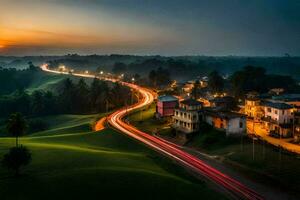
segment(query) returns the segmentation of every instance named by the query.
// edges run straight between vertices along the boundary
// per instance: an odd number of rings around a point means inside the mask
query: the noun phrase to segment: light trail
[[[216,169],[210,166],[198,158],[180,149],[180,147],[160,138],[153,136],[139,130],[123,121],[124,117],[129,113],[151,104],[155,100],[156,94],[152,90],[145,88],[139,86],[131,83],[124,82],[120,82],[121,84],[131,88],[139,92],[142,96],[137,103],[128,107],[119,109],[110,115],[107,119],[110,124],[115,128],[133,138],[144,143],[159,152],[170,157],[175,160],[182,165],[205,177],[211,181],[227,191],[231,194],[233,198],[237,199],[258,200],[263,200],[264,198],[257,193],[236,180],[230,177]],[[63,74],[70,74],[67,72],[60,72],[53,70],[48,69],[46,65],[41,66],[42,70],[54,73]],[[95,75],[72,73],[72,75],[77,76],[91,78],[95,78]],[[104,80],[116,82],[116,79],[106,79]]]

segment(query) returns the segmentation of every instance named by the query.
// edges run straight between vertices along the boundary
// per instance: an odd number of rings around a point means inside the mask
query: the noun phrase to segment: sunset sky
[[[112,0],[39,0],[0,0],[0,55],[57,55],[70,53],[89,54],[109,54],[113,53],[128,54],[197,55],[256,55],[260,56],[281,55],[288,53],[292,55],[300,55],[300,1],[294,0],[253,0],[249,1],[239,0]]]

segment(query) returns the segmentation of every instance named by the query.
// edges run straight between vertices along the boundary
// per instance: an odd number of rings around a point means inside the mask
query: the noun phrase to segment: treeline
[[[155,58],[151,58],[153,59],[148,59],[141,61],[138,60],[134,62],[127,64],[118,62],[113,65],[112,72],[116,74],[129,73],[135,74],[136,72],[142,76],[147,76],[150,72],[155,70],[165,72],[166,70],[170,77],[174,79],[181,80],[189,79],[199,75],[204,75],[212,71],[212,69],[204,66],[199,62],[194,62],[187,60],[181,59],[163,58],[159,59]]]
[[[172,78],[179,80],[186,80],[194,78],[198,76],[202,76],[207,75],[211,72],[216,70],[222,74],[232,75],[236,71],[242,70],[244,66],[264,66],[267,73],[279,74],[284,75],[288,75],[298,79],[300,78],[300,57],[291,57],[287,56],[283,57],[236,57],[232,56],[224,57],[191,56],[171,57],[161,57],[160,56],[149,58],[141,57],[132,62],[128,63],[124,62],[116,62],[112,67],[112,71],[115,73],[138,73],[143,76],[147,75],[151,70],[155,70],[160,67],[169,71]]]
[[[261,67],[246,66],[241,70],[237,71],[233,73],[229,80],[232,86],[231,90],[233,94],[237,97],[244,97],[246,93],[254,91],[261,93],[267,93],[270,89],[277,88],[282,88],[285,92],[292,93],[299,93],[300,91],[299,85],[297,83],[291,76],[272,74],[267,74],[265,68]]]
[[[130,89],[124,87],[117,83],[113,84],[113,86],[109,87],[106,82],[94,79],[90,86],[82,78],[75,84],[71,79],[67,78],[59,85],[60,91],[59,93],[55,94],[49,91],[35,91],[31,94],[29,94],[24,90],[17,90],[14,94],[7,96],[1,96],[0,101],[0,117],[6,117],[11,113],[20,112],[27,116],[40,116],[54,114],[85,114],[103,112],[126,105],[131,103],[132,98]]]
[[[0,94],[9,94],[15,91],[16,90],[21,90],[29,86],[31,82],[36,75],[40,70],[36,67],[30,62],[29,63],[29,68],[22,70],[18,70],[14,68],[1,68],[0,66]]]
[[[208,83],[208,87],[211,92],[216,93],[226,92],[231,95],[238,98],[244,98],[247,93],[250,92],[266,93],[275,88],[280,88],[284,89],[284,92],[289,93],[300,93],[300,88],[296,81],[290,76],[273,74],[267,74],[265,68],[261,67],[250,66],[246,66],[241,70],[235,72],[227,79],[225,79],[216,71],[211,72],[208,76],[209,80]]]

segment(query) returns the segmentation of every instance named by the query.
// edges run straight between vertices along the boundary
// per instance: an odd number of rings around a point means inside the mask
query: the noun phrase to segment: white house
[[[206,110],[204,113],[204,118],[205,122],[209,124],[215,128],[222,131],[225,131],[227,136],[230,135],[241,135],[246,134],[246,116],[242,114],[233,112],[223,112],[212,110]]]
[[[264,109],[264,116],[263,118],[264,126],[268,131],[269,132],[273,132],[277,134],[279,134],[283,136],[290,136],[292,131],[292,125],[294,116],[293,113],[293,106],[286,103],[279,102],[275,102],[267,101],[269,102],[264,102],[262,106]]]
[[[268,101],[263,104],[264,111],[265,115],[264,114],[265,118],[267,118],[273,120],[279,124],[283,124],[292,123],[293,117],[293,106],[290,105],[285,103],[273,102]]]

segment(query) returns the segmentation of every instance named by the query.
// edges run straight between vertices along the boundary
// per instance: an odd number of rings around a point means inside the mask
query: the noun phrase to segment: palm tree
[[[13,136],[16,137],[16,147],[18,147],[18,137],[24,134],[27,128],[27,123],[22,114],[20,113],[12,113],[9,118],[7,124],[7,128],[6,126],[8,133],[9,133]]]

